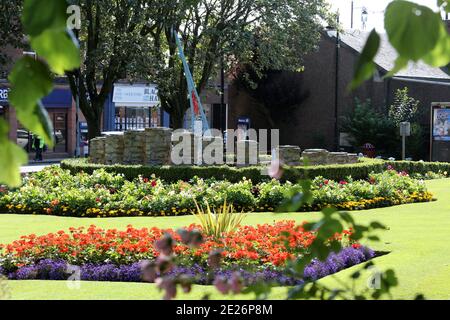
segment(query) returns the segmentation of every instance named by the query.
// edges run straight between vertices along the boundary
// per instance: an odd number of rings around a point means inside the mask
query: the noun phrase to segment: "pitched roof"
[[[442,69],[430,66],[421,61],[416,63],[410,62],[408,66],[394,75],[397,77],[414,78],[426,79],[445,80],[450,81],[450,75],[443,71]],[[379,52],[378,53],[374,60],[377,65],[386,71],[390,70],[394,67],[394,63],[398,56],[396,51],[389,42],[386,34],[380,34],[381,39]],[[341,33],[341,41],[348,46],[360,53],[363,49],[366,41],[369,35],[369,32],[354,30],[349,30]]]

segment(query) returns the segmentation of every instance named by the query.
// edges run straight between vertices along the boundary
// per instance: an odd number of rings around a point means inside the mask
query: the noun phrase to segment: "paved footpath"
[[[21,168],[21,172],[22,174],[27,173],[38,172],[42,170],[46,167],[53,165],[59,165],[59,162],[45,162],[41,163],[31,163],[26,166],[22,166]]]

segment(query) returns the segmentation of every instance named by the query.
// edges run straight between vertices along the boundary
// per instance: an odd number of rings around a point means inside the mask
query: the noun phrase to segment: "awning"
[[[42,101],[43,105],[47,108],[71,108],[72,104],[72,95],[70,90],[68,89],[60,88],[56,88],[46,97],[42,99]]]

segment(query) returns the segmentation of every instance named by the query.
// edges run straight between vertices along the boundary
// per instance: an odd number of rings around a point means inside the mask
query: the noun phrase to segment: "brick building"
[[[375,59],[377,71],[373,78],[351,93],[347,89],[352,79],[356,62],[368,36],[367,32],[351,30],[340,34],[340,44],[337,50],[336,30],[325,30],[322,35],[317,51],[305,57],[303,73],[286,73],[286,77],[298,84],[298,89],[305,94],[306,98],[302,104],[296,108],[290,117],[283,121],[279,121],[276,125],[280,130],[280,139],[282,144],[289,144],[298,145],[302,148],[323,148],[331,150],[338,149],[337,144],[343,145],[343,133],[339,131],[339,119],[353,110],[355,98],[362,100],[371,99],[373,106],[379,110],[386,112],[388,107],[392,102],[395,91],[400,88],[409,87],[410,95],[421,102],[420,107],[425,109],[422,125],[428,129],[430,126],[431,102],[450,102],[450,77],[447,70],[430,67],[424,63],[410,64],[406,69],[399,72],[392,78],[382,78],[391,69],[397,56],[395,51],[389,43],[386,35],[382,35],[381,48]],[[258,107],[258,103],[245,92],[234,86],[230,90],[229,129],[235,129],[240,117],[245,117],[251,119],[252,127],[258,129],[269,127],[267,119]]]
[[[44,158],[65,158],[73,155],[75,151],[76,141],[76,107],[67,81],[65,77],[54,79],[54,90],[46,97],[42,101],[49,115],[54,127],[55,146],[45,152]],[[13,66],[13,62],[24,54],[34,54],[23,52],[23,50],[6,47],[1,51],[9,57],[10,62],[0,67],[0,116],[8,122],[10,128],[9,137],[12,141],[15,141],[28,152],[33,159],[33,152],[31,149],[31,143],[32,139],[31,135],[28,131],[21,127],[16,118],[15,110],[11,107],[8,99],[8,95],[10,88],[10,84],[8,83],[7,76]]]

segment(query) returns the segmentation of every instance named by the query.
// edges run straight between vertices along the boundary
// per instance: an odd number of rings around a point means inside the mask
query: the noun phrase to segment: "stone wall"
[[[308,165],[321,165],[344,164],[352,164],[358,162],[358,157],[356,154],[352,154],[344,152],[330,152],[326,150],[322,149],[306,149],[302,154],[302,160],[307,161]]]
[[[145,160],[145,139],[146,135],[144,131],[126,131],[124,134],[124,153],[123,160],[124,164],[143,164]]]
[[[292,146],[287,145],[283,146],[278,146],[276,150],[278,159],[280,160],[280,162],[286,165],[291,166],[297,166],[301,165],[300,159],[301,157],[301,151],[300,147],[296,146]]]
[[[105,164],[105,137],[99,137],[92,139],[90,142],[90,160],[92,163]]]
[[[224,160],[222,137],[204,137],[200,139],[195,139],[194,133],[187,131],[178,135],[173,135],[172,129],[164,128],[148,128],[140,131],[131,131],[112,133],[106,133],[102,136],[91,140],[90,147],[91,162],[110,165],[118,164],[143,165],[222,165]],[[303,165],[305,159],[309,165],[351,164],[358,162],[358,155],[341,152],[332,152],[322,149],[308,149],[301,153],[300,147],[296,146],[285,145],[276,147],[277,157],[283,164],[291,166]],[[236,153],[227,158],[227,164],[234,164],[239,167],[259,164],[261,156],[258,151],[258,142],[251,140],[237,141],[236,148]],[[201,144],[203,162],[198,161],[195,144]],[[264,166],[270,164],[271,155],[266,155],[263,162]],[[177,144],[184,141],[184,147]]]
[[[171,142],[172,134],[172,130],[168,128],[149,128],[145,129],[145,155],[143,163],[147,165],[171,165],[172,140]]]
[[[114,134],[107,134],[105,137],[105,164],[110,165],[119,164],[123,163],[124,157],[124,132]]]

